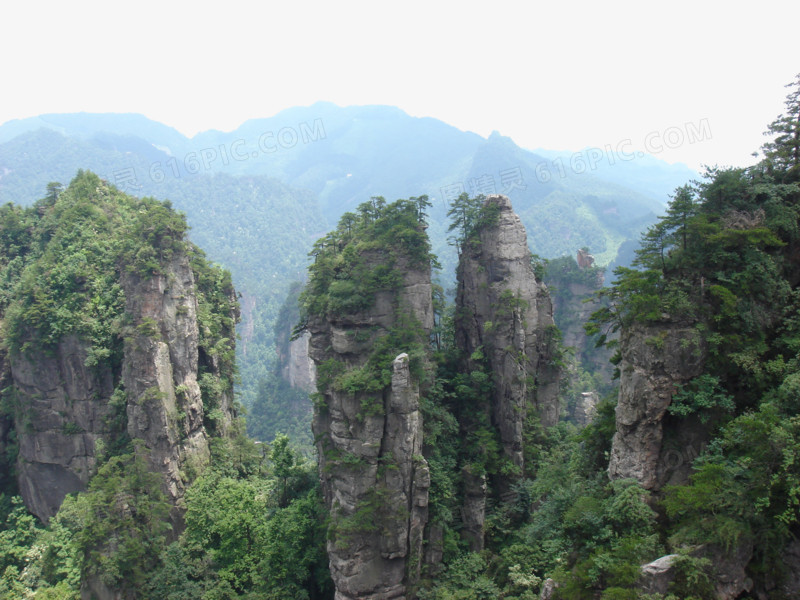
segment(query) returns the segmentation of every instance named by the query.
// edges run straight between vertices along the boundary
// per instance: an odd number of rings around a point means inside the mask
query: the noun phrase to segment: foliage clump
[[[677,189],[665,216],[644,234],[633,268],[616,270],[615,285],[599,293],[609,303],[596,313],[588,331],[604,335],[642,323],[693,328],[707,350],[702,373],[676,391],[668,412],[678,420],[693,416],[705,427],[712,440],[694,463],[689,483],[666,489],[663,504],[668,520],[663,535],[674,548],[709,545],[723,554],[733,554],[742,547],[754,549],[748,573],[761,582],[780,573],[783,549],[797,534],[800,523],[800,432],[797,421],[800,372],[800,263],[797,252],[800,235],[800,160],[797,149],[800,136],[800,78],[787,99],[787,112],[770,125],[768,134],[774,139],[764,146],[764,159],[750,168],[708,169],[703,180]],[[695,567],[704,559],[693,557]],[[657,350],[658,339],[651,340]]]
[[[437,261],[430,251],[425,222],[426,211],[430,204],[426,196],[387,204],[383,198],[375,197],[359,206],[358,213],[345,213],[336,229],[316,243],[311,253],[315,261],[309,266],[309,281],[300,296],[301,324],[295,328],[296,336],[305,327],[309,318],[320,317],[336,319],[366,311],[372,307],[380,292],[397,293],[404,284],[406,270],[428,271]],[[323,393],[329,388],[348,394],[363,394],[362,416],[382,413],[382,402],[374,401],[373,396],[391,383],[393,359],[401,352],[408,352],[411,370],[418,380],[422,378],[428,342],[423,327],[411,313],[411,307],[404,306],[394,297],[392,323],[388,330],[356,333],[372,340],[367,357],[362,366],[350,368],[332,358],[319,367],[317,381],[318,390]]]

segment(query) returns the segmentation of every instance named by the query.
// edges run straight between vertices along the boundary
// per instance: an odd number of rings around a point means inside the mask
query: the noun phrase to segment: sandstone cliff
[[[324,495],[334,520],[335,537],[328,544],[331,572],[337,591],[337,599],[403,598],[407,586],[418,578],[422,554],[422,534],[427,518],[427,493],[429,474],[422,453],[422,430],[418,384],[411,376],[408,355],[400,354],[392,365],[391,386],[378,392],[350,393],[329,388],[323,390],[315,410],[313,428],[318,440],[320,471]],[[395,325],[398,310],[406,311],[430,330],[432,318],[428,273],[407,270],[401,294],[379,293],[373,309],[360,314],[342,316],[335,321],[315,320],[309,323],[311,355],[318,367],[331,359],[341,361],[348,369],[361,367],[372,345]],[[357,333],[367,333],[362,342],[357,340]]]
[[[461,473],[463,499],[461,509],[462,534],[473,551],[483,550],[487,500],[490,488],[504,501],[513,500],[512,483],[523,475],[525,468],[523,446],[525,429],[529,415],[535,414],[545,428],[555,425],[560,417],[559,392],[560,367],[556,365],[558,351],[552,304],[546,287],[535,275],[524,227],[505,195],[488,196],[481,210],[489,217],[489,222],[477,227],[461,246],[457,277],[458,281],[455,318],[455,343],[462,357],[462,370],[467,373],[485,369],[489,375],[490,390],[485,407],[492,427],[496,430],[504,455],[516,469],[514,473],[488,475],[480,469],[474,472],[471,465],[465,465]],[[467,436],[478,425],[462,421],[460,426]]]
[[[87,357],[92,345],[76,336],[65,336],[50,353],[14,356],[10,361],[16,408],[15,427],[19,441],[17,465],[19,489],[28,509],[45,521],[54,515],[66,494],[84,489],[105,451],[120,436],[145,440],[154,470],[164,475],[166,496],[177,507],[188,481],[201,471],[209,460],[208,433],[204,423],[205,413],[199,385],[197,296],[188,257],[184,253],[172,259],[163,273],[147,277],[126,273],[122,278],[127,313],[131,321],[120,365],[102,364],[87,368]],[[227,389],[219,395],[218,432],[223,435],[233,420],[232,393]],[[213,364],[207,370],[214,374]]]
[[[430,477],[426,460],[422,456],[422,418],[419,408],[419,379],[426,366],[420,353],[428,338],[433,322],[430,273],[428,262],[411,261],[397,242],[391,247],[361,250],[349,255],[352,267],[365,274],[392,273],[392,286],[378,286],[366,296],[358,310],[329,310],[308,320],[310,356],[316,364],[318,390],[315,402],[313,430],[316,437],[323,494],[331,513],[328,548],[330,570],[336,589],[336,600],[385,600],[411,597],[411,589],[419,577],[423,553],[423,534],[427,520]]]
[[[293,284],[279,312],[274,329],[275,346],[277,355],[277,363],[280,378],[292,388],[311,393],[315,390],[316,374],[316,368],[314,362],[309,355],[309,348],[310,334],[306,330],[295,339],[291,339],[293,326],[297,323],[300,317],[298,298],[302,287],[298,284]]]
[[[27,274],[47,269],[51,279],[31,293],[24,273],[8,306],[13,318],[5,321],[6,346],[4,407],[7,415],[0,425],[0,434],[13,427],[17,438],[16,474],[18,487],[28,509],[45,522],[56,513],[65,495],[84,489],[102,461],[122,450],[130,440],[141,439],[149,453],[152,470],[162,475],[164,491],[174,508],[172,518],[174,535],[181,529],[181,501],[185,488],[209,462],[209,435],[225,435],[235,417],[232,394],[232,356],[238,310],[232,287],[183,237],[184,219],[156,201],[141,201],[119,193],[92,174],[80,174],[54,206],[40,206],[37,213],[53,240],[40,257],[33,248],[27,252]],[[50,310],[36,327],[28,325],[44,310]],[[69,221],[76,214],[88,220],[77,226]],[[105,246],[97,246],[97,236],[103,236]],[[84,262],[86,254],[94,257],[91,263]],[[69,237],[69,244],[61,243],[61,237]]]
[[[545,427],[556,425],[560,412],[558,397],[560,370],[554,363],[556,356],[556,336],[552,305],[546,286],[535,277],[525,230],[518,216],[514,213],[508,197],[494,194],[486,199],[486,206],[493,206],[497,213],[497,221],[478,230],[476,238],[464,244],[459,262],[455,328],[456,344],[467,358],[482,346],[494,381],[491,403],[492,420],[499,432],[505,453],[517,467],[523,468],[522,440],[523,428],[528,410],[535,411]]]
[[[646,489],[657,490],[667,483],[679,483],[687,478],[693,459],[699,454],[707,440],[707,427],[703,427],[693,418],[677,420],[667,412],[678,386],[686,383],[703,372],[705,349],[699,335],[693,327],[670,322],[637,325],[621,332],[620,349],[621,354],[618,404],[616,408],[616,431],[613,440],[608,472],[612,479],[634,478]]]

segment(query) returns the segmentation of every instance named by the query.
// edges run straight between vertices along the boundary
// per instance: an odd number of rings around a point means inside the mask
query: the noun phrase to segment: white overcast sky
[[[800,1],[648,2],[561,1],[539,2],[334,1],[238,2],[234,1],[40,2],[15,0],[0,8],[0,122],[52,112],[138,112],[190,135],[208,129],[232,130],[249,118],[268,117],[286,108],[326,100],[341,105],[385,104],[398,106],[413,116],[431,116],[487,137],[494,129],[525,147],[563,150],[615,146],[627,140],[642,150],[648,137],[671,131],[672,148],[657,154],[661,158],[699,168],[701,164],[746,165],[763,142],[766,126],[782,111],[787,85],[800,70],[797,25],[800,21]],[[679,143],[673,128],[686,132],[692,126],[712,134],[701,141]]]

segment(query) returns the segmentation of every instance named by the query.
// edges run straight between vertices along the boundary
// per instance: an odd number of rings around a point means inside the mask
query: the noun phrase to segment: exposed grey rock
[[[484,529],[486,514],[486,505],[487,483],[485,474],[474,475],[467,465],[462,470],[463,493],[464,497],[461,510],[462,530],[461,535],[468,542],[471,551],[478,552],[484,549]]]
[[[332,536],[327,545],[330,569],[335,586],[337,600],[404,599],[419,577],[423,556],[423,536],[428,516],[429,469],[422,453],[422,417],[420,412],[418,383],[411,375],[408,355],[401,354],[393,361],[391,385],[381,392],[350,394],[330,388],[320,390],[322,399],[315,406],[313,424],[319,455],[319,470],[324,498],[332,514]],[[404,275],[404,283],[397,292],[376,292],[374,304],[362,313],[311,318],[309,322],[309,353],[318,367],[330,359],[338,360],[347,368],[361,367],[371,352],[374,342],[390,330],[401,313],[419,320],[426,332],[431,330],[433,318],[429,270],[409,268],[402,257],[395,257],[397,269]],[[387,258],[377,251],[365,259],[379,264]]]
[[[552,578],[547,578],[542,584],[540,595],[540,600],[552,600],[558,585]]]
[[[96,467],[96,447],[109,431],[110,408],[108,402],[114,389],[113,373],[107,368],[93,370],[86,367],[87,345],[74,336],[68,336],[60,341],[52,354],[21,355],[11,358],[11,369],[16,398],[15,423],[19,444],[17,466],[19,490],[27,508],[45,522],[56,513],[65,495],[84,489]]]
[[[81,600],[122,600],[123,596],[120,591],[108,587],[99,576],[91,576],[83,579],[80,590]]]
[[[583,427],[591,423],[596,415],[596,407],[599,402],[599,396],[596,391],[582,392],[580,397],[573,410],[571,416],[576,425]]]
[[[304,331],[303,334],[298,338],[289,342],[288,347],[288,356],[284,357],[278,357],[282,365],[281,374],[282,378],[289,383],[292,388],[299,389],[310,393],[314,391],[316,378],[316,368],[314,363],[309,356],[309,347],[310,333]]]
[[[115,410],[123,410],[127,417],[127,432],[130,437],[142,439],[149,451],[152,470],[164,475],[166,496],[175,507],[172,517],[175,535],[181,530],[180,501],[191,473],[199,474],[209,459],[208,439],[204,426],[204,411],[198,381],[198,341],[197,304],[193,275],[186,254],[177,253],[161,274],[146,278],[127,272],[120,278],[126,297],[126,309],[133,322],[132,334],[126,339],[121,366],[104,363],[93,367],[85,366],[91,343],[69,335],[60,340],[52,352],[16,356],[11,359],[11,375],[17,400],[14,421],[19,441],[18,480],[21,494],[29,510],[45,522],[56,513],[66,494],[83,490],[95,472],[102,448],[110,443]],[[233,420],[232,397],[225,393],[219,402],[223,421],[216,425],[223,433]],[[124,390],[127,404],[116,408],[109,402],[115,389]],[[153,335],[149,335],[136,328],[147,320]]]
[[[800,540],[795,539],[787,545],[783,553],[784,577],[780,587],[787,598],[795,598],[800,597]]]
[[[688,475],[692,458],[697,455],[705,442],[706,430],[693,419],[682,419],[680,425],[668,426],[671,421],[667,411],[678,385],[684,384],[702,373],[705,353],[704,345],[697,331],[689,326],[666,322],[647,325],[637,325],[623,332],[620,339],[621,352],[619,398],[616,410],[616,425],[608,471],[611,479],[634,478],[646,489],[657,490],[668,482],[679,483]],[[670,444],[665,446],[665,431],[669,433]]]
[[[456,343],[465,356],[470,357],[476,349],[482,347],[493,376],[494,388],[491,406],[492,421],[499,431],[504,451],[516,466],[523,468],[522,431],[528,409],[535,410],[544,426],[553,426],[558,420],[560,411],[558,396],[560,369],[552,364],[555,352],[553,310],[546,286],[535,277],[525,230],[506,195],[490,195],[485,202],[497,206],[498,216],[496,224],[480,229],[478,241],[466,243],[459,261],[456,306]]]
[[[428,522],[427,531],[425,537],[426,543],[424,561],[426,566],[427,572],[431,576],[435,576],[440,572],[443,555],[444,532],[443,527],[439,524]]]
[[[126,297],[126,310],[132,317],[137,333],[126,339],[122,373],[122,380],[127,396],[128,433],[132,439],[142,439],[150,452],[150,460],[153,470],[164,474],[167,497],[175,507],[183,495],[187,482],[186,470],[201,473],[210,459],[208,440],[203,422],[204,410],[197,378],[198,366],[198,344],[197,301],[194,291],[194,278],[186,256],[181,253],[173,259],[165,273],[145,278],[129,273],[123,275],[122,284]],[[228,399],[223,399],[222,413],[225,420],[219,425],[223,431],[231,425],[232,413]],[[156,323],[153,334],[142,333],[139,326],[146,322]],[[175,513],[173,518],[179,526],[179,516]]]
[[[717,549],[712,550],[710,555],[714,568],[714,582],[715,592],[718,600],[732,600],[739,597],[744,592],[749,592],[753,586],[753,582],[747,575],[745,570],[752,557],[753,549],[752,544],[742,544],[736,548],[733,553],[725,553]]]
[[[678,555],[670,554],[659,558],[641,567],[641,573],[637,587],[643,592],[649,594],[667,594],[669,585],[674,579],[675,575],[673,567],[674,560]]]

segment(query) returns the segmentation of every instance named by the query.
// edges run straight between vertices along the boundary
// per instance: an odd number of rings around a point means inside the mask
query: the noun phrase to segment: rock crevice
[[[391,363],[391,383],[380,391],[347,392],[330,383],[320,384],[314,411],[313,426],[319,457],[319,470],[324,499],[331,513],[332,520],[327,550],[337,600],[385,600],[410,598],[410,590],[419,578],[423,555],[423,534],[428,518],[429,468],[422,454],[423,429],[419,401],[419,382],[412,372],[410,355],[401,352]],[[315,363],[317,376],[330,364],[338,364],[344,371],[364,367],[375,345],[402,321],[411,321],[419,325],[425,336],[431,331],[433,318],[430,271],[412,268],[400,257],[392,257],[403,280],[397,290],[376,292],[370,308],[358,313],[312,317],[308,322],[309,354]],[[372,253],[365,259],[376,265],[389,259],[379,253]]]

